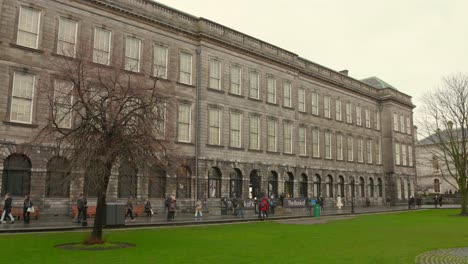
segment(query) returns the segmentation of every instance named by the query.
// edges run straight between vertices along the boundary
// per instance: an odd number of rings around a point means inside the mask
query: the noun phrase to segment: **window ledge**
[[[310,158],[310,156],[306,155],[299,155],[300,158]]]
[[[170,83],[171,81],[170,79],[166,78],[159,77],[152,75],[148,76],[152,79],[156,81],[160,81]]]
[[[260,102],[261,102],[261,99],[257,98],[254,98],[249,96],[248,99],[253,101]]]
[[[246,150],[244,148],[240,147],[235,147],[229,146],[228,149],[231,150],[236,150],[241,151]]]
[[[237,94],[229,92],[228,95],[241,98],[244,98],[245,96],[241,94]]]
[[[174,142],[177,144],[188,145],[194,145],[194,143],[192,142],[178,141]]]
[[[284,152],[283,155],[290,156],[296,156],[296,154],[292,153],[288,153]]]
[[[213,92],[222,94],[226,94],[224,93],[226,92],[221,89],[218,89],[207,87],[207,90]]]
[[[141,76],[142,76],[146,75],[140,71],[136,72],[136,71],[127,70],[124,68],[122,69],[125,73],[130,74]]]
[[[266,151],[267,154],[274,154],[278,155],[281,153],[277,151]]]
[[[278,104],[273,102],[270,102],[266,101],[265,103],[269,105],[278,106]]]
[[[207,147],[220,148],[224,148],[224,146],[222,145],[206,144]]]
[[[283,104],[282,108],[289,110],[296,110],[291,106],[284,106]]]
[[[23,127],[36,128],[40,126],[37,124],[33,124],[21,123],[13,121],[10,121],[4,120],[3,123],[9,125],[19,126]]]
[[[23,46],[19,45],[15,43],[10,43],[10,46],[16,48],[21,49],[32,52],[43,54],[44,52],[44,50],[37,49]]]
[[[196,86],[192,84],[180,83],[182,82],[177,81],[176,83],[179,85],[191,88],[196,88]]]
[[[249,152],[252,152],[263,153],[263,150],[259,149],[248,149]]]

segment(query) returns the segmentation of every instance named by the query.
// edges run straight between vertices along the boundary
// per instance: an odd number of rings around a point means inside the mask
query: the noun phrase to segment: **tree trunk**
[[[461,210],[460,215],[466,216],[467,214],[468,216],[468,207],[467,209],[468,203],[468,191],[467,193],[466,189],[460,189],[461,203]]]
[[[106,165],[106,169],[104,175],[102,175],[103,182],[101,188],[99,188],[98,192],[96,212],[93,228],[91,235],[85,242],[85,244],[100,244],[104,243],[102,237],[102,233],[105,215],[106,205],[106,195],[107,189],[111,174],[112,162],[108,162]]]

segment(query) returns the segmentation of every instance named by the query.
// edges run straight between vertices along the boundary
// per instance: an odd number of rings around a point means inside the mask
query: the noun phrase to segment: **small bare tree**
[[[436,157],[444,163],[440,167],[441,177],[453,177],[457,185],[453,187],[459,190],[461,198],[461,215],[467,215],[468,195],[467,173],[468,165],[468,76],[463,74],[456,74],[444,78],[441,86],[433,91],[425,95],[423,99],[423,111],[424,117],[420,125],[422,132],[433,145],[431,150]],[[447,181],[450,185],[452,181]]]
[[[127,164],[127,167],[136,168],[143,171],[156,167],[162,168],[168,172],[172,170],[171,165],[176,164],[177,157],[173,142],[175,133],[171,133],[171,127],[167,121],[166,113],[170,111],[170,94],[164,92],[157,78],[132,72],[134,65],[130,63],[107,66],[90,62],[90,53],[82,53],[73,58],[61,57],[54,59],[54,80],[45,81],[40,93],[51,109],[51,114],[47,124],[41,131],[37,139],[40,143],[54,143],[69,160],[71,169],[82,173],[71,173],[71,181],[80,182],[84,179],[84,192],[97,195],[97,206],[93,230],[90,237],[85,243],[102,243],[102,230],[107,192],[112,168],[119,164]],[[136,177],[120,179],[136,188]]]

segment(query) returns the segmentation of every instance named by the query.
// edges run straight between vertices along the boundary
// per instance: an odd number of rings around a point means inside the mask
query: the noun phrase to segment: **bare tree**
[[[444,163],[440,167],[440,172],[442,177],[453,177],[457,184],[454,187],[459,190],[461,197],[461,215],[467,215],[468,189],[467,179],[468,159],[468,76],[460,73],[443,78],[442,86],[425,95],[423,99],[423,111],[424,117],[420,125],[422,132],[433,145],[431,150],[438,159]],[[446,181],[450,184],[450,181]]]
[[[167,122],[166,114],[170,109],[170,95],[155,77],[149,77],[145,74],[132,72],[134,65],[122,64],[107,66],[90,62],[90,53],[78,54],[75,58],[59,57],[53,60],[54,67],[53,80],[44,81],[40,93],[52,111],[46,125],[41,131],[36,140],[41,143],[54,143],[61,153],[69,159],[71,169],[81,173],[71,173],[71,181],[82,182],[84,177],[84,192],[95,195],[97,199],[96,215],[91,236],[85,243],[102,243],[102,230],[107,191],[111,175],[111,170],[118,165],[125,167],[120,180],[129,185],[136,187],[136,170],[147,171],[151,168],[159,167],[169,172],[172,165],[177,163],[177,156],[173,143],[175,133],[171,133],[172,126]]]

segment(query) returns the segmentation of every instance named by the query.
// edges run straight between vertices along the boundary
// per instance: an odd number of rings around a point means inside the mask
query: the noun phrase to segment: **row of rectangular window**
[[[402,166],[407,166],[412,167],[413,165],[413,149],[411,145],[407,145],[398,143],[395,143],[395,165]]]
[[[406,117],[402,115],[397,115],[399,114],[395,113],[393,115],[393,130],[397,132],[401,132],[402,133],[411,135],[412,134],[411,123],[410,117]],[[405,122],[406,119],[406,124]]]
[[[208,144],[213,145],[221,145],[221,139],[222,127],[221,122],[222,110],[213,108],[208,109]],[[364,139],[358,139],[357,144],[358,162],[364,162],[364,152],[367,156],[366,159],[368,163],[373,163],[373,145],[375,144],[375,159],[376,164],[381,164],[381,144],[379,139],[374,144],[372,140],[366,140],[366,147],[364,147]],[[229,132],[229,147],[242,148],[242,114],[238,112],[230,111]],[[249,116],[249,149],[260,150],[261,121],[259,116]],[[278,121],[271,119],[267,119],[267,139],[266,150],[270,152],[278,152]],[[283,122],[283,152],[289,154],[293,154],[293,124],[288,122]],[[307,127],[298,127],[298,134],[299,156],[307,156]],[[320,131],[317,129],[312,129],[312,157],[320,158]],[[325,150],[324,157],[327,159],[332,159],[332,132],[324,132],[325,143],[324,141]],[[336,160],[344,160],[343,149],[344,151],[343,137],[341,134],[336,134]],[[354,143],[352,137],[348,137],[347,141],[348,155],[348,161],[354,161]]]

